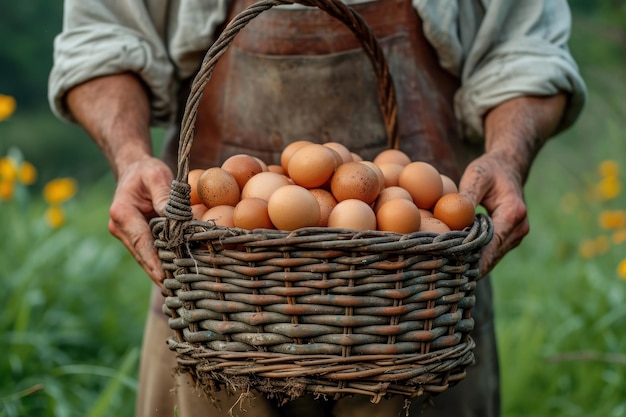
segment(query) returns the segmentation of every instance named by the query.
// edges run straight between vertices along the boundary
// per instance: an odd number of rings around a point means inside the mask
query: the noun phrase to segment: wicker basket
[[[222,387],[243,391],[257,390],[284,401],[308,394],[320,394],[335,398],[355,394],[369,395],[374,403],[388,395],[419,396],[425,393],[440,393],[466,376],[466,367],[474,362],[471,311],[476,299],[473,294],[479,276],[478,263],[482,249],[492,237],[492,225],[488,217],[478,214],[471,228],[439,235],[422,232],[406,235],[376,231],[361,232],[329,228],[305,228],[290,232],[277,230],[246,230],[216,226],[211,223],[192,220],[187,179],[193,128],[201,95],[217,61],[241,28],[263,11],[280,4],[291,4],[291,0],[264,0],[249,7],[232,20],[208,52],[194,81],[185,111],[178,154],[178,173],[172,185],[165,217],[152,220],[151,227],[166,276],[165,285],[167,295],[164,310],[175,333],[167,342],[176,353],[180,372],[188,372],[207,394]],[[359,39],[377,74],[379,100],[391,147],[397,147],[395,95],[386,62],[376,39],[356,12],[338,0],[297,0],[297,3],[320,8],[346,24]]]

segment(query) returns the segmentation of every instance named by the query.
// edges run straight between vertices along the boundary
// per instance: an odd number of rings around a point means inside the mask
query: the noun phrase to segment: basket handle
[[[176,178],[172,183],[169,200],[165,208],[165,217],[166,223],[163,233],[169,249],[179,246],[183,243],[185,231],[184,223],[192,219],[190,204],[190,187],[187,181],[189,170],[189,159],[199,105],[206,85],[210,79],[217,62],[232,42],[236,34],[259,14],[275,6],[298,3],[306,6],[317,7],[345,24],[354,34],[372,63],[378,82],[377,89],[378,99],[387,132],[388,147],[397,149],[399,145],[397,125],[397,103],[394,87],[385,57],[377,40],[369,27],[358,13],[339,0],[261,0],[245,9],[232,19],[206,53],[200,67],[193,81],[184,111],[178,148],[178,161]]]
[[[372,63],[378,80],[378,98],[386,129],[389,148],[398,148],[397,115],[397,106],[395,92],[386,61],[382,50],[370,28],[363,20],[359,14],[339,0],[262,0],[245,9],[232,19],[209,49],[204,58],[200,68],[194,79],[184,112],[178,151],[177,181],[186,181],[189,170],[189,159],[198,109],[204,89],[210,78],[217,62],[232,42],[236,34],[248,24],[254,18],[264,11],[276,6],[297,3],[307,6],[317,7],[345,24],[356,36]]]

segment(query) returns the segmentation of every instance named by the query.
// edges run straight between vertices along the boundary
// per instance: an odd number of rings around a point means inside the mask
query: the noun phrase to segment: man
[[[507,252],[517,246],[530,229],[522,190],[533,160],[545,141],[576,121],[585,100],[585,87],[567,47],[571,21],[565,0],[537,0],[527,1],[383,0],[353,4],[381,41],[398,94],[400,147],[414,159],[430,162],[460,183],[460,190],[489,212],[496,232],[482,259],[482,272],[487,274]],[[177,376],[177,392],[171,395],[173,355],[164,344],[169,329],[161,310],[162,299],[158,290],[164,277],[147,220],[163,213],[176,164],[176,141],[184,100],[203,56],[223,26],[248,4],[248,0],[194,2],[66,0],[64,27],[55,44],[55,61],[50,80],[50,104],[58,116],[81,124],[106,154],[118,182],[110,212],[109,231],[121,240],[156,284],[144,340],[137,416],[172,416],[175,404],[180,416],[222,414],[189,388],[187,379]],[[377,112],[374,81],[361,48],[344,25],[316,9],[290,6],[265,11],[242,30],[216,67],[200,104],[191,159],[191,168],[216,165],[234,153],[248,153],[274,163],[281,149],[293,139],[338,140],[368,159],[385,147],[384,127]],[[411,415],[499,416],[498,369],[489,278],[478,284],[475,332],[477,364],[469,370],[467,379],[433,400],[434,406],[425,408],[416,400],[410,409]],[[279,408],[259,395],[247,409],[247,415],[260,417],[281,415],[396,416],[403,406],[396,398],[373,405],[359,396],[335,402],[316,401],[307,397]],[[162,159],[153,157],[150,138],[150,124],[167,126],[173,131]],[[226,411],[235,401],[218,394]]]

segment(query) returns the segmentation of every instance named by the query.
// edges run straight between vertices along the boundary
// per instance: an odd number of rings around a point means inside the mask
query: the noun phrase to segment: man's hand
[[[153,157],[150,133],[150,108],[147,91],[139,78],[130,72],[96,78],[79,85],[69,91],[66,98],[68,107],[76,119],[96,143],[107,158],[117,181],[117,187],[110,210],[109,230],[115,236],[120,239],[156,284],[160,285],[163,279],[163,275],[148,222],[150,218],[162,214],[167,201],[173,175],[167,165]]]
[[[524,185],[535,157],[547,139],[557,132],[567,100],[566,94],[558,94],[550,97],[520,97],[507,101],[491,110],[485,118],[485,153],[468,165],[460,181],[459,192],[468,196],[476,206],[481,205],[485,208],[493,221],[494,229],[494,238],[485,249],[481,261],[481,274],[485,275],[492,270],[505,254],[520,244],[522,240],[529,232],[529,224],[523,190]]]
[[[461,180],[459,187],[460,192],[470,198],[475,206],[482,205],[489,213],[494,226],[494,237],[484,250],[481,260],[480,269],[483,276],[492,270],[505,254],[520,244],[522,240],[529,232],[529,225],[526,206],[524,200],[522,179],[515,173],[511,171],[503,159],[494,154],[485,154],[471,163],[466,170]]]
[[[135,162],[127,167],[120,175],[110,210],[109,231],[122,242],[155,283],[160,286],[164,278],[162,267],[154,247],[154,239],[148,224],[149,219],[158,216],[163,216],[165,206],[168,200],[173,175],[169,167],[160,160],[155,158],[146,158]]]

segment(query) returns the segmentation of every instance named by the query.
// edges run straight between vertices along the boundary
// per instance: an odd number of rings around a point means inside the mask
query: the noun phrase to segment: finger
[[[494,220],[494,235],[491,242],[485,248],[482,255],[480,269],[483,276],[492,271],[505,255],[520,244],[525,236],[529,233],[529,220],[525,217],[514,224],[500,221],[498,219]]]
[[[112,206],[112,213],[109,222],[109,229],[110,233],[119,239],[134,257],[137,262],[148,274],[155,283],[160,286],[164,279],[164,274],[161,267],[161,263],[154,245],[154,241],[153,236],[149,227],[143,216],[124,216],[123,211],[115,211]]]
[[[492,179],[488,172],[482,165],[475,163],[468,166],[459,183],[459,193],[464,195],[470,199],[475,207],[479,205],[483,199],[492,182]]]

